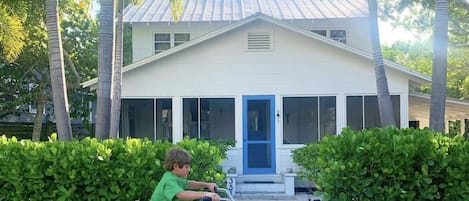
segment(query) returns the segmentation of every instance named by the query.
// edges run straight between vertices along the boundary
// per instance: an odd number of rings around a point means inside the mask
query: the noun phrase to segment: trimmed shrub
[[[189,179],[193,180],[204,181],[209,181],[217,183],[218,186],[225,186],[224,180],[226,175],[223,171],[221,164],[223,160],[227,159],[227,152],[230,146],[228,144],[215,141],[202,141],[194,139],[185,138],[184,140],[178,143],[178,147],[179,146],[187,150],[191,154],[193,158],[191,166],[191,171],[189,175]]]
[[[391,127],[383,129],[373,129],[361,131],[355,131],[346,129],[338,136],[329,136],[317,143],[308,145],[293,151],[294,162],[303,167],[300,175],[314,182],[320,190],[326,200],[343,201],[358,200],[362,201],[415,200],[469,200],[469,143],[462,137],[451,138],[426,129],[421,130],[411,129],[399,129]]]
[[[101,141],[91,138],[66,142],[56,140],[56,136],[54,134],[49,142],[18,141],[14,137],[9,139],[2,135],[0,142],[0,200],[94,200],[149,200],[154,189],[164,172],[164,159],[166,150],[174,145],[168,142],[158,141],[153,142],[146,139],[112,139]],[[203,163],[204,170],[190,176],[193,180],[222,181],[225,176],[221,170],[219,164],[226,156],[227,145],[217,145],[203,141],[186,138],[177,145],[188,150],[194,157],[194,167]]]

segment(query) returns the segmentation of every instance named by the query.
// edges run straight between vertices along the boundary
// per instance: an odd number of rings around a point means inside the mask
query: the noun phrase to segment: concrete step
[[[295,196],[287,196],[282,193],[277,193],[261,192],[258,192],[254,193],[242,193],[238,194],[235,198],[237,201],[240,200],[289,200],[287,201],[293,200],[291,201],[295,200]]]
[[[299,193],[292,196],[282,195],[284,194],[268,193],[243,193],[245,194],[241,194],[234,197],[236,201],[272,201],[270,200],[279,201],[321,201],[323,200],[319,197],[315,196],[311,194]]]
[[[236,184],[237,192],[240,193],[285,193],[285,185],[282,183],[238,183]]]
[[[294,178],[294,174],[283,174],[260,174],[238,175],[229,175],[228,183],[230,191],[235,195],[248,193],[255,194],[274,194],[290,196],[294,195]]]
[[[237,178],[236,182],[239,183],[281,183],[283,182],[282,175],[280,174],[252,174],[250,175],[238,175]]]

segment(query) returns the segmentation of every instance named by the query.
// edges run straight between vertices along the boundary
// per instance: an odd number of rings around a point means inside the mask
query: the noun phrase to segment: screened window
[[[167,140],[172,141],[172,99],[122,99],[121,120],[120,136],[124,137],[147,138],[154,140],[156,139],[161,140]]]
[[[312,32],[318,34],[322,36],[327,37],[327,31],[325,30],[311,30]]]
[[[346,42],[346,31],[344,30],[330,30],[330,38],[334,40],[345,44]]]
[[[355,130],[361,130],[365,128],[370,128],[381,127],[381,120],[379,114],[379,109],[378,105],[377,96],[347,96],[347,126]],[[392,95],[391,97],[396,125],[398,128],[400,125],[400,95]]]
[[[154,53],[157,54],[163,51],[179,45],[184,43],[190,40],[190,34],[188,33],[177,33],[171,34],[173,33],[155,33],[154,36]]]
[[[235,138],[235,119],[234,98],[183,98],[183,130],[184,136],[187,136],[195,138],[224,140]]]
[[[172,141],[172,99],[156,99],[156,139]]]
[[[347,42],[347,38],[346,35],[347,35],[345,30],[311,30],[311,32],[318,34],[322,36],[331,38],[331,39],[345,44]]]
[[[330,96],[326,96],[322,97],[283,97],[283,130],[284,136],[283,140],[284,144],[303,144],[311,142],[316,142],[327,134],[336,134],[336,97]]]
[[[190,34],[188,33],[175,33],[174,36],[174,46],[177,46],[186,42],[190,40]]]
[[[170,48],[171,47],[171,43],[170,34],[168,33],[155,33],[154,36],[154,50],[155,54],[157,54],[161,52]]]

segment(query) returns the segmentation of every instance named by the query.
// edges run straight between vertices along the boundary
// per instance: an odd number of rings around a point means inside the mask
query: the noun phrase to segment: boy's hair
[[[190,165],[192,160],[192,156],[185,150],[181,148],[177,147],[176,147],[169,149],[166,155],[165,162],[165,169],[168,171],[174,170],[173,169],[174,164],[176,164],[181,168],[185,165]]]

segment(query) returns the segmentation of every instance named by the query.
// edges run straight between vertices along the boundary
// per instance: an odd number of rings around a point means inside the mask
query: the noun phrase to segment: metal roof
[[[237,21],[257,13],[261,13],[282,20],[305,19],[334,18],[343,18],[364,17],[368,16],[367,0],[182,0],[184,10],[180,18],[180,22],[194,22]],[[124,9],[124,22],[173,22],[172,15],[169,6],[169,0],[145,0],[139,5],[130,5]]]

